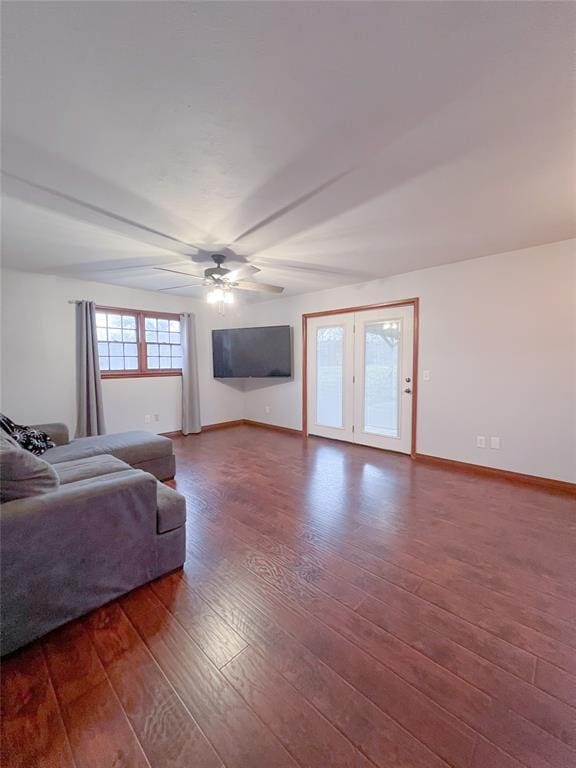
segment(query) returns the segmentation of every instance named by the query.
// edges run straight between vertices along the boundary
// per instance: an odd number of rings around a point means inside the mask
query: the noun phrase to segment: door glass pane
[[[400,363],[401,320],[366,324],[364,331],[365,354],[364,389],[364,423],[363,428],[365,432],[390,437],[399,437]]]
[[[316,419],[317,425],[339,428],[343,427],[343,369],[344,327],[325,327],[317,329],[316,347],[317,353]]]

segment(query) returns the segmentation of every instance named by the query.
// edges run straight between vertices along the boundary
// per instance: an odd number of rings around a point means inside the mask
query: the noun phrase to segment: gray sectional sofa
[[[5,655],[61,625],[143,584],[183,565],[185,558],[185,529],[186,509],[184,497],[156,479],[174,475],[174,458],[170,439],[143,432],[134,432],[68,441],[67,429],[61,425],[43,425],[57,445],[38,458],[21,448],[4,433],[0,437],[2,506],[0,520],[1,590],[1,654]]]

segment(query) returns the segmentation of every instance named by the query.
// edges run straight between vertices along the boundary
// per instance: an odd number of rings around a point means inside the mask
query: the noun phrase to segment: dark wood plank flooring
[[[185,568],[140,589],[12,655],[2,663],[2,764],[11,768],[106,768],[146,766],[153,768],[425,768],[574,768],[576,764],[576,501],[568,495],[423,464],[372,449],[242,426],[175,440],[178,464],[176,486],[188,500],[188,560]]]

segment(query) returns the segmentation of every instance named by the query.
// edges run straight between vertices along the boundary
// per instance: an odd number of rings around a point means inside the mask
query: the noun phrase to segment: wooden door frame
[[[302,433],[304,437],[308,437],[308,415],[307,411],[308,395],[308,373],[307,369],[308,347],[307,343],[308,329],[308,319],[321,317],[397,307],[412,306],[414,313],[413,342],[412,408],[411,445],[410,456],[414,459],[417,455],[417,418],[418,376],[419,328],[419,297],[375,304],[351,307],[302,314],[302,339],[303,343],[302,352]]]

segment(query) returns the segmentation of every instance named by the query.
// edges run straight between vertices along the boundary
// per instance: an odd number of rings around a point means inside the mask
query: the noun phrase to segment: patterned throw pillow
[[[55,446],[55,444],[45,432],[26,426],[18,425],[4,415],[0,414],[0,426],[4,432],[14,439],[21,447],[35,455],[42,455],[46,450]]]

